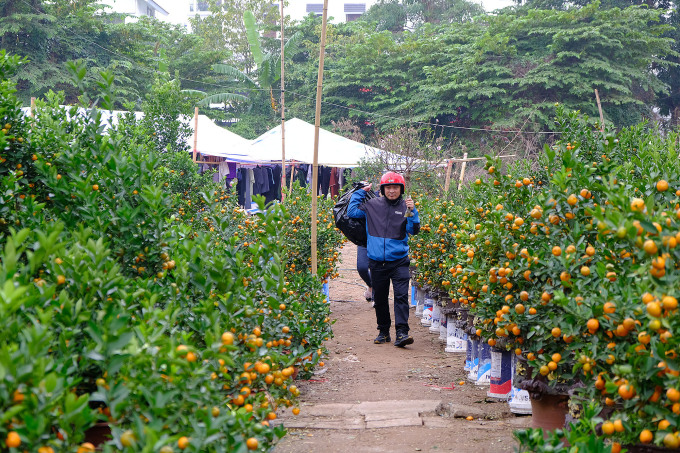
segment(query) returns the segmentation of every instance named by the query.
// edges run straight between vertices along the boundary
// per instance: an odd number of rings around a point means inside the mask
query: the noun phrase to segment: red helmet
[[[381,177],[380,184],[380,191],[384,196],[384,186],[389,185],[401,185],[401,194],[403,195],[405,191],[405,181],[402,175],[394,172],[387,172]]]

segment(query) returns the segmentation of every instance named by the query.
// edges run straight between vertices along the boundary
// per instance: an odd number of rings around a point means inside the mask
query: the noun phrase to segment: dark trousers
[[[369,268],[367,252],[367,247],[357,246],[357,271],[362,279],[368,287],[372,288],[372,284],[371,279]]]
[[[388,333],[391,325],[389,301],[389,286],[391,280],[393,289],[394,301],[395,330],[399,332],[408,333],[409,301],[408,291],[410,278],[409,271],[410,258],[406,257],[400,260],[384,262],[369,260],[374,296],[374,305],[379,332]]]

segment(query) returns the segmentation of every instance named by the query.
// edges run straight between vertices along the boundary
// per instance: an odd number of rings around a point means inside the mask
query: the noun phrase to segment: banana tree
[[[269,91],[271,101],[274,106],[273,86],[280,80],[281,64],[281,57],[280,52],[275,51],[263,54],[260,42],[260,37],[253,13],[247,10],[244,14],[244,22],[246,27],[248,43],[256,65],[255,70],[249,74],[232,65],[226,64],[215,64],[211,67],[216,73],[226,76],[230,83],[235,83],[235,91]],[[209,95],[203,91],[188,91],[205,95],[198,105],[208,105],[213,103],[250,102],[251,95],[232,92],[222,92]],[[299,51],[298,44],[302,38],[302,34],[298,31],[288,39],[284,46],[284,53],[292,57]]]

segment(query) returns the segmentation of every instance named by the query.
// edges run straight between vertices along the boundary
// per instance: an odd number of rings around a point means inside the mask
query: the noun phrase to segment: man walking
[[[410,277],[409,273],[408,236],[417,234],[421,228],[418,213],[411,198],[404,199],[405,183],[404,179],[399,173],[389,172],[383,175],[380,181],[380,189],[382,196],[365,201],[366,194],[371,188],[371,183],[353,194],[347,212],[348,216],[354,218],[366,218],[367,238],[367,251],[374,295],[374,307],[376,312],[378,335],[374,341],[375,345],[391,342],[390,331],[391,321],[389,303],[389,286],[392,281],[394,297],[394,310],[396,337],[394,346],[403,347],[413,343],[413,339],[408,333],[409,302],[408,291]]]

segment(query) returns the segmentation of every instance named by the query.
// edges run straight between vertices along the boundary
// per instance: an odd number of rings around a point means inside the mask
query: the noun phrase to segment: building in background
[[[100,0],[111,7],[108,11],[126,14],[135,17],[139,17],[144,15],[156,18],[163,21],[184,26],[187,30],[191,31],[190,20],[196,16],[205,17],[210,15],[208,1],[204,0]],[[366,0],[360,1],[354,0],[340,1],[334,0],[329,2],[328,13],[329,21],[333,23],[346,22],[356,20],[379,0]],[[310,14],[321,16],[323,11],[323,0],[288,0],[288,4],[285,8],[284,13],[296,21],[300,21]],[[278,7],[279,3],[277,0],[272,0],[272,4]]]
[[[329,21],[333,23],[347,22],[356,20],[372,6],[378,2],[378,0],[367,0],[359,1],[353,0],[339,1],[329,1],[328,10]],[[323,0],[289,0],[288,5],[285,10],[285,14],[290,16],[294,20],[299,21],[311,13],[316,15],[321,16],[323,12]]]
[[[178,24],[182,24],[189,30],[191,29],[189,20],[197,15],[204,17],[210,14],[208,10],[208,2],[204,0],[158,0],[158,3],[162,4],[169,13],[168,21]],[[379,0],[367,0],[359,1],[353,0],[341,1],[333,0],[329,2],[328,16],[333,23],[345,22],[355,20],[368,10],[373,5]],[[323,0],[288,0],[284,10],[285,15],[296,21],[301,21],[310,13],[321,16],[323,11]],[[272,4],[279,7],[279,1],[272,0]]]
[[[165,0],[166,8],[169,12],[169,21],[175,24],[183,25],[188,31],[191,31],[191,27],[190,20],[197,16],[204,18],[210,15],[209,6],[208,1],[202,0]]]
[[[103,4],[110,6],[109,12],[114,12],[131,16],[125,21],[127,22],[132,18],[144,16],[154,17],[160,20],[167,20],[170,13],[155,0],[102,0]]]

